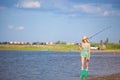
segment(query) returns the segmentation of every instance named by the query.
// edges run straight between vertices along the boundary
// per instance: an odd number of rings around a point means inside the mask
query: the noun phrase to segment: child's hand
[[[80,42],[79,47],[82,47],[82,43],[81,44]]]

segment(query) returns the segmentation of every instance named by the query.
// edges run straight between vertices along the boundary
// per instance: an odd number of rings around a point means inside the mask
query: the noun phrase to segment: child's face
[[[87,42],[87,39],[84,39],[83,42]]]

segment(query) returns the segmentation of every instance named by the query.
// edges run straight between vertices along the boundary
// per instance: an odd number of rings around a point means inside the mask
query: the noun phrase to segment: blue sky
[[[42,42],[55,42],[59,40],[61,41],[70,42],[80,42],[83,35],[87,35],[89,37],[98,32],[104,28],[111,26],[113,26],[111,28],[97,35],[91,39],[89,40],[92,42],[100,42],[100,40],[106,41],[106,38],[109,38],[109,42],[113,42],[117,43],[120,39],[120,0],[0,0],[0,41],[16,41],[35,42],[37,41]]]

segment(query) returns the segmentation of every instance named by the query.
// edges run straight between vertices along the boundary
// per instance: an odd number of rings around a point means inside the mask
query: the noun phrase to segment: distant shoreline
[[[80,52],[78,45],[72,45],[60,44],[46,45],[2,45],[1,43],[0,48],[0,50],[23,50],[38,51],[50,51],[65,52]],[[91,53],[120,53],[120,49],[118,44],[117,46],[113,48],[109,48],[104,50],[95,50],[91,49]]]

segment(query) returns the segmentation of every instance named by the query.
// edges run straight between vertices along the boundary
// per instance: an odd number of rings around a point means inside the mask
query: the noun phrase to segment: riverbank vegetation
[[[0,44],[0,50],[46,50],[61,51],[79,51],[79,48],[77,44],[68,44],[70,45],[64,44],[55,44],[41,45],[14,45],[4,44]],[[120,50],[120,44],[118,43],[109,43],[107,44],[106,45],[106,49],[104,50]],[[98,43],[91,43],[91,46],[99,47],[100,44]]]

